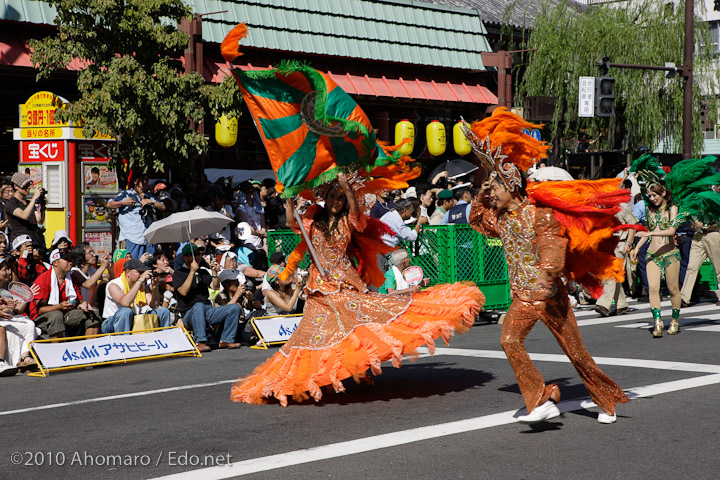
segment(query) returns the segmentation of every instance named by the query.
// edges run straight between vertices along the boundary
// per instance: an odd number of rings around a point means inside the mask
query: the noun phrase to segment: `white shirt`
[[[416,231],[406,226],[400,214],[395,210],[391,210],[383,215],[380,220],[390,227],[396,234],[396,236],[385,234],[382,235],[383,242],[392,247],[399,246],[400,240],[411,241],[415,241],[418,235]]]
[[[111,285],[116,285],[120,288],[120,292],[124,292],[121,276],[117,278],[112,280],[106,285],[105,297],[105,301],[102,315],[103,319],[107,319],[116,313],[119,309],[124,307],[122,305],[114,301],[110,292]],[[148,304],[151,302],[151,294],[146,287],[146,285],[143,285],[140,290],[145,290]],[[140,314],[138,306],[133,304],[132,307],[135,314]]]

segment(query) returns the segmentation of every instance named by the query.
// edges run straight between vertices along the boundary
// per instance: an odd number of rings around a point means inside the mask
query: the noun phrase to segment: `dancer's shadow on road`
[[[342,394],[324,393],[322,399],[315,405],[343,405],[359,403],[383,402],[402,399],[424,398],[443,395],[483,386],[493,379],[494,375],[480,370],[461,368],[454,364],[443,362],[404,364],[400,369],[384,364],[382,375],[374,376],[374,386],[369,387],[357,384],[350,378],[343,381],[347,392]]]

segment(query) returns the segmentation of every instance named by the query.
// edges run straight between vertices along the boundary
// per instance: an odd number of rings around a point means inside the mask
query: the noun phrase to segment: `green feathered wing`
[[[720,184],[720,175],[713,166],[718,158],[711,156],[700,159],[686,159],[673,166],[671,171],[665,176],[665,184],[672,193],[674,201],[681,213],[688,217],[694,217],[706,224],[716,224],[720,218],[720,193],[713,191],[711,187]]]

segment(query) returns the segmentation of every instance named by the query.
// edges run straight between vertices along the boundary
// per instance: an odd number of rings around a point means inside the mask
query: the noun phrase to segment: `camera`
[[[46,205],[47,203],[47,192],[48,191],[41,187],[40,192],[41,192],[39,196],[36,201],[37,206],[38,205]]]

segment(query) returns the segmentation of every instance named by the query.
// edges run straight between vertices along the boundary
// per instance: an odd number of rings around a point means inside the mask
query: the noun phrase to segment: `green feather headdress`
[[[720,218],[720,193],[713,191],[711,187],[720,184],[720,175],[713,166],[718,158],[711,156],[700,159],[687,159],[675,164],[665,178],[665,183],[668,189],[672,192],[674,200],[681,212],[688,216],[696,217],[704,223],[709,224],[717,223]]]
[[[654,185],[666,186],[662,179],[665,177],[665,173],[661,167],[657,158],[649,154],[645,154],[634,161],[631,166],[629,172],[637,172],[638,176],[645,184],[645,191]]]

